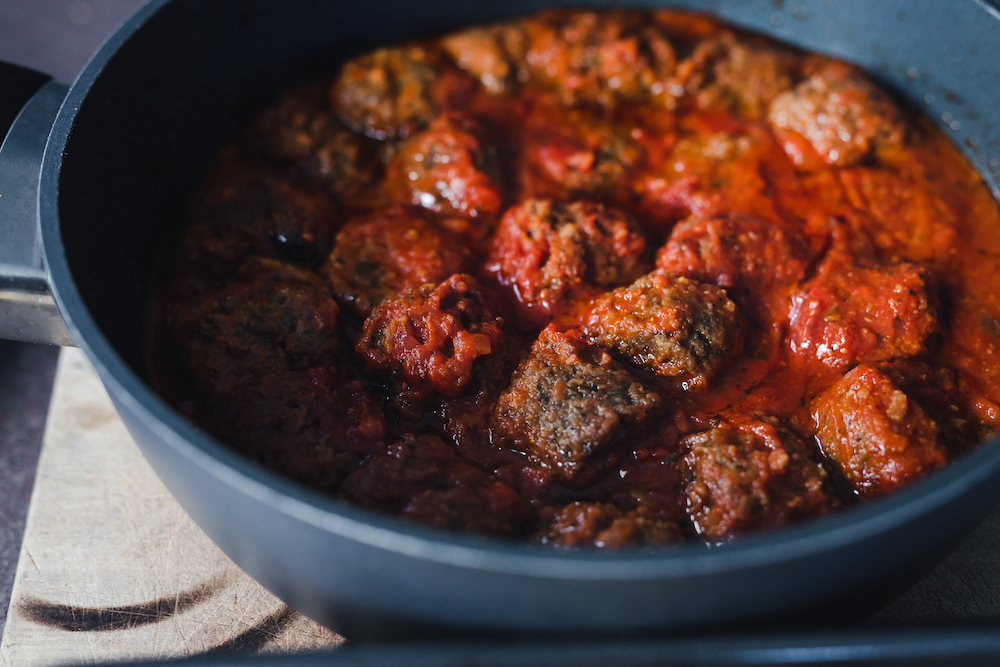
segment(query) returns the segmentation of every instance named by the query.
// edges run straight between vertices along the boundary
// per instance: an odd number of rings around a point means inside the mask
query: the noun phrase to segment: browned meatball
[[[635,222],[621,212],[588,202],[577,202],[566,205],[546,200],[529,200],[506,211],[494,237],[486,268],[496,275],[500,283],[512,289],[520,305],[518,326],[525,327],[544,325],[579,292],[598,287],[613,287],[631,282],[646,271],[646,243]]]
[[[510,534],[518,531],[526,519],[528,510],[520,495],[511,488],[461,459],[454,451],[436,436],[408,436],[373,455],[343,482],[340,489],[340,496],[363,506],[402,516],[411,520],[443,528],[495,534]]]
[[[790,346],[793,353],[801,358],[818,360],[829,368],[840,372],[858,362],[881,361],[920,354],[926,349],[928,338],[936,331],[938,322],[937,287],[934,276],[924,267],[912,263],[873,269],[837,265],[828,270],[822,270],[793,295],[790,313]]]
[[[848,166],[856,163],[881,146],[903,143],[906,132],[905,124],[898,109],[888,97],[867,80],[865,76],[854,68],[842,63],[830,63],[791,90],[780,95],[771,102],[768,116],[772,127],[779,138],[785,140],[786,151],[797,165],[808,166],[810,161],[803,154],[798,137],[804,138],[824,163],[839,166]]]
[[[196,199],[181,238],[179,263],[183,265],[181,293],[201,292],[211,285],[219,286],[229,280],[248,256],[265,256],[311,265],[328,253],[332,242],[336,210],[326,194],[307,192],[286,183],[265,170],[254,166],[235,153],[229,151],[210,172],[212,176]]]
[[[960,216],[948,198],[941,196],[933,181],[914,180],[887,168],[856,167],[837,171],[848,202],[854,209],[864,214],[851,222],[870,235],[877,248],[891,261],[898,258],[919,262],[933,262],[949,256],[956,248],[959,238]]]
[[[371,454],[387,433],[387,424],[379,404],[358,381],[348,381],[329,367],[320,366],[303,371],[285,371],[247,380],[220,398],[212,413],[213,428],[224,441],[268,467],[324,492],[333,493],[343,478],[360,464],[365,455]]]
[[[423,207],[436,213],[474,218],[488,218],[500,213],[502,196],[496,177],[496,169],[490,147],[482,142],[482,128],[472,119],[452,114],[447,114],[438,118],[425,130],[410,137],[386,166],[385,187],[393,201],[403,204]]]
[[[551,508],[542,514],[543,527],[533,537],[542,544],[558,547],[594,547],[608,549],[616,549],[627,546],[667,544],[683,539],[679,526],[668,518],[662,517],[645,506],[623,511],[611,503],[575,502],[560,508]]]
[[[693,218],[678,224],[673,230],[667,242],[657,254],[656,263],[658,269],[723,287],[744,312],[761,320],[770,303],[786,304],[789,288],[804,278],[809,267],[809,255],[807,243],[800,233],[788,227],[774,225],[749,217],[741,216],[705,220]]]
[[[338,234],[328,261],[320,271],[339,300],[359,316],[367,317],[375,306],[384,301],[403,295],[427,283],[436,284],[452,275],[471,269],[472,257],[467,247],[457,243],[435,225],[399,208],[380,212],[348,222]]]
[[[524,21],[529,41],[526,61],[534,78],[557,90],[563,103],[570,105],[580,102],[612,107],[619,103],[639,102],[662,90],[662,82],[675,71],[676,59],[673,47],[660,31],[653,27],[642,14],[629,12],[602,12],[571,10],[554,10]]]
[[[168,334],[184,367],[191,375],[200,391],[210,398],[229,393],[235,386],[253,377],[290,370],[303,370],[332,360],[342,346],[342,333],[338,322],[339,308],[322,281],[309,272],[299,270],[300,280],[290,280],[296,270],[290,266],[285,272],[264,272],[251,278],[250,282],[242,282],[180,302],[168,309],[166,320]]]
[[[493,421],[497,437],[528,453],[535,461],[552,468],[559,477],[567,481],[574,480],[595,455],[639,432],[662,406],[662,400],[601,349],[585,345],[573,334],[562,333],[550,326],[542,331],[529,356],[517,368],[507,389],[501,395],[494,410]]]
[[[318,95],[314,85],[285,94],[277,104],[267,109],[257,117],[248,132],[248,143],[260,150],[265,158],[285,166],[292,180],[304,184],[316,184],[341,200],[354,204],[362,203],[366,188],[374,176],[373,167],[359,137],[341,125],[331,109],[325,95]]]
[[[726,109],[752,120],[763,118],[772,100],[781,93],[791,88],[795,59],[790,51],[765,43],[761,40],[739,39],[732,33],[726,32],[700,42],[689,56],[677,65],[676,73],[666,84],[666,94],[678,101],[690,95],[698,107],[705,109]]]
[[[889,373],[876,366],[864,364],[857,366],[812,401],[810,407],[817,431],[816,437],[824,454],[837,465],[844,477],[862,497],[870,498],[885,494],[943,465],[947,459],[947,451],[941,440],[939,426],[913,397],[907,395]]]
[[[481,358],[498,350],[504,344],[506,323],[503,318],[498,316],[475,279],[470,276],[457,274],[438,285],[425,285],[407,296],[384,302],[375,308],[364,324],[364,329],[355,346],[371,370],[392,375],[399,405],[405,413],[419,414],[422,402],[430,395],[437,394],[454,397],[469,387]]]
[[[575,196],[602,197],[620,190],[630,177],[644,163],[645,151],[641,144],[634,139],[629,128],[598,117],[587,110],[565,108],[557,105],[538,103],[531,109],[523,135],[521,179],[524,194],[533,197],[569,198]]]
[[[622,356],[660,376],[678,381],[686,390],[700,392],[707,390],[712,379],[736,356],[742,352],[746,325],[735,305],[721,288],[697,282],[681,276],[654,272],[641,278],[630,286],[616,289],[596,299],[581,327],[584,334],[593,342]]]
[[[351,128],[378,140],[404,138],[417,129],[424,127],[438,114],[429,89],[436,75],[432,56],[423,46],[404,47],[383,48],[355,58],[345,63],[331,91],[332,106]]]
[[[697,531],[711,541],[721,541],[749,530],[778,527],[799,519],[824,514],[839,506],[839,501],[829,492],[827,475],[813,457],[807,445],[791,432],[764,422],[752,422],[740,428],[725,425],[684,438],[681,443],[684,453],[677,463],[682,478],[688,513]]]
[[[523,26],[518,22],[467,29],[447,36],[441,39],[443,48],[455,61],[459,68],[467,72],[479,80],[486,91],[492,95],[502,95],[509,92],[518,82],[526,77],[527,73],[523,61],[527,46],[527,38]]]

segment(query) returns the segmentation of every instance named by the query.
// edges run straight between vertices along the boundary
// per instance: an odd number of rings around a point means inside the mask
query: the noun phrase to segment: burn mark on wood
[[[85,607],[53,603],[33,598],[24,599],[17,604],[17,611],[27,619],[35,623],[71,632],[99,632],[123,630],[164,621],[213,597],[223,586],[223,580],[212,580],[189,590],[141,604],[103,607]]]

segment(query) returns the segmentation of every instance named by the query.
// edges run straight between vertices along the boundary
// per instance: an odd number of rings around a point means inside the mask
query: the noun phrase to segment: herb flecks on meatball
[[[705,392],[712,380],[731,360],[743,351],[746,324],[735,305],[721,288],[676,275],[655,272],[641,278],[630,286],[616,289],[596,299],[581,326],[583,333],[593,342],[660,376],[674,380],[690,391]]]
[[[682,476],[688,514],[699,533],[712,540],[722,540],[751,530],[777,527],[799,519],[824,514],[838,507],[840,503],[830,491],[826,473],[800,438],[786,429],[764,422],[751,422],[738,428],[728,424],[686,437],[681,443],[683,454],[677,463]]]
[[[509,388],[501,394],[494,411],[494,430],[499,438],[527,451],[530,457],[551,468],[564,480],[572,481],[595,456],[640,431],[662,407],[662,399],[602,349],[586,345],[572,334],[561,333],[551,325],[542,331],[530,354],[515,371]]]

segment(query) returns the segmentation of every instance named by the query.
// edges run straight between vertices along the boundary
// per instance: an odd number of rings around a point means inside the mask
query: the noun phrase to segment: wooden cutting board
[[[61,353],[43,446],[11,599],[11,607],[0,648],[0,666],[47,665],[181,657],[212,651],[285,652],[333,647],[344,639],[288,608],[241,571],[202,533],[161,484],[126,431],[93,368],[79,349],[65,349]]]
[[[155,476],[126,431],[94,370],[79,349],[66,349],[61,352],[50,411],[4,636],[0,645],[0,666],[47,665],[181,657],[212,651],[285,652],[335,647],[345,640],[288,608],[245,575],[196,527]],[[1000,512],[999,508],[940,565],[863,626],[1000,621]]]

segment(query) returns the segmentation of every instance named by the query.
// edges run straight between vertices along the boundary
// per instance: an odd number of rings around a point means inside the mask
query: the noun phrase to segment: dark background
[[[0,635],[2,635],[44,428],[58,352],[55,347],[0,341]],[[139,0],[0,0],[0,60],[34,68],[66,83],[71,83],[92,54],[115,28],[145,1]]]

